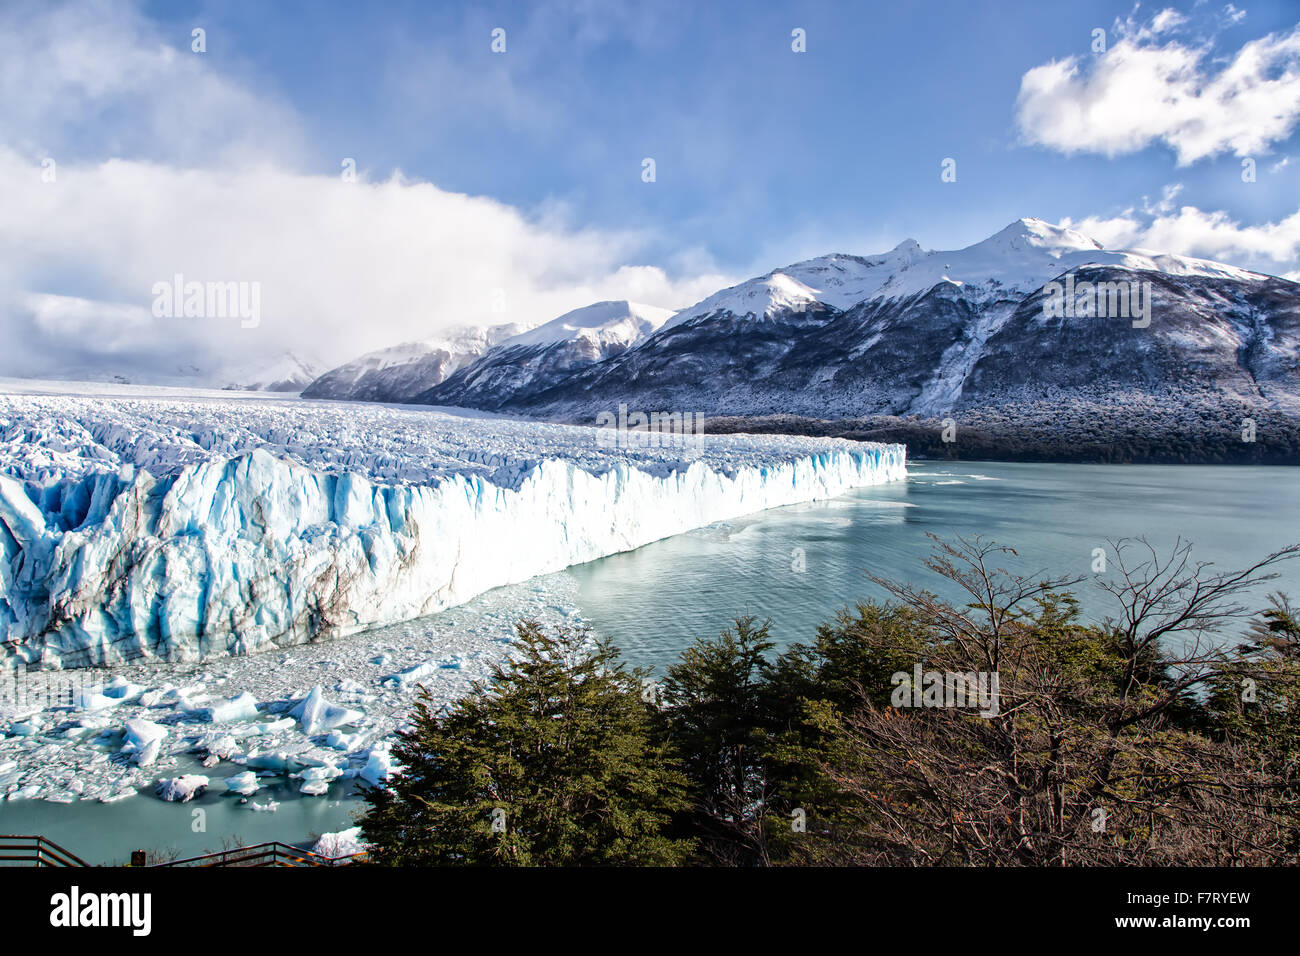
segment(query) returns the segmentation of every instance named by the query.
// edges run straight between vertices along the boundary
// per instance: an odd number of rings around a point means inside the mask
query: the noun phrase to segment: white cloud
[[[1182,182],[1164,185],[1159,200],[1144,196],[1140,204],[1113,216],[1090,216],[1079,220],[1065,219],[1062,224],[1075,229],[1100,242],[1104,247],[1112,249],[1130,248],[1140,244],[1152,219],[1171,214],[1176,208],[1175,201],[1184,189]]]
[[[1183,206],[1174,214],[1158,217],[1149,224],[1144,235],[1144,245],[1157,249],[1186,250],[1190,254],[1220,259],[1229,258],[1237,261],[1285,263],[1294,264],[1300,257],[1300,210],[1276,222],[1244,226],[1223,211],[1204,211],[1193,206]]]
[[[1176,152],[1179,166],[1228,152],[1241,156],[1262,152],[1291,134],[1300,118],[1300,27],[1245,43],[1225,65],[1214,61],[1208,45],[1188,46],[1167,35],[1183,22],[1165,10],[1148,27],[1117,22],[1118,41],[1096,58],[1075,56],[1034,67],[1023,75],[1017,105],[1017,120],[1023,141],[1068,153],[1091,152],[1113,157],[1163,142]]]
[[[296,115],[273,94],[241,76],[240,65],[225,52],[193,53],[189,32],[164,33],[126,0],[82,0],[59,4],[18,0],[0,6],[0,121],[0,142],[25,154],[67,160],[87,157],[91,148],[113,156],[133,156],[198,165],[219,165],[249,157],[275,155],[282,161],[301,153],[303,133]]]
[[[1275,222],[1244,226],[1224,211],[1206,211],[1187,204],[1173,211],[1158,204],[1141,210],[1131,208],[1111,217],[1091,217],[1077,221],[1066,219],[1062,224],[1091,236],[1108,248],[1140,248],[1227,261],[1270,274],[1289,276],[1295,274],[1284,271],[1300,262],[1300,210]]]
[[[1073,229],[1099,242],[1107,249],[1117,249],[1130,248],[1139,244],[1139,240],[1144,231],[1144,223],[1130,211],[1111,217],[1091,216],[1076,220],[1067,217],[1062,220],[1061,225],[1067,228]]]
[[[0,293],[9,313],[9,365],[32,360],[14,349],[44,352],[66,339],[108,355],[128,354],[131,341],[142,359],[153,359],[162,343],[173,345],[178,361],[191,354],[251,355],[284,348],[305,349],[332,360],[462,323],[539,322],[598,299],[627,298],[672,308],[688,305],[731,280],[708,272],[676,281],[657,267],[627,264],[643,238],[633,233],[570,229],[534,222],[507,205],[396,177],[376,183],[298,174],[272,167],[217,173],[122,160],[60,168],[56,183],[41,183],[38,168],[9,151],[0,151],[0,181],[18,184],[0,210]],[[255,330],[221,319],[154,319],[149,312],[153,285],[178,273],[198,282],[260,282],[262,322]],[[94,286],[96,294],[75,300],[31,299],[31,293],[56,293],[67,275]],[[507,312],[493,312],[502,292]],[[104,303],[95,317],[89,298]],[[73,335],[96,327],[101,335]],[[45,280],[54,261],[59,275]]]
[[[627,298],[669,308],[685,307],[735,279],[717,274],[706,256],[676,262],[676,276],[636,260],[651,238],[631,230],[575,229],[552,204],[533,215],[489,198],[453,193],[397,173],[378,181],[344,182],[340,176],[303,172],[304,139],[297,116],[217,57],[211,35],[206,56],[189,52],[189,35],[164,36],[126,0],[80,0],[59,6],[21,2],[0,12],[0,220],[0,372],[52,373],[68,368],[174,375],[195,365],[211,373],[289,348],[333,363],[396,342],[429,336],[451,325],[511,321],[538,323],[599,299]],[[260,283],[261,323],[243,330],[236,319],[156,319],[150,312],[153,285],[180,274],[190,281]],[[42,182],[40,160],[47,155],[58,161],[55,182]]]
[[[1158,13],[1153,19],[1150,28],[1153,34],[1165,33],[1175,29],[1185,24],[1187,20],[1180,12],[1173,8],[1166,8]]]

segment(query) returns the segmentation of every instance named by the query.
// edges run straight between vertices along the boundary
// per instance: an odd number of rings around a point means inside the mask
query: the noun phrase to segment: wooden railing
[[[336,867],[362,862],[368,856],[365,852],[345,857],[331,858],[281,842],[275,841],[177,860],[148,864],[142,851],[136,851],[132,856],[132,866],[172,867],[185,866],[208,867]],[[90,865],[63,848],[40,836],[0,835],[0,865],[74,867],[86,867]]]
[[[366,859],[365,853],[344,857],[332,858],[276,841],[178,860],[151,864],[158,867],[179,866],[218,867],[330,867],[349,865]]]
[[[87,863],[58,845],[40,836],[0,835],[0,865],[6,865],[60,867],[87,867]]]

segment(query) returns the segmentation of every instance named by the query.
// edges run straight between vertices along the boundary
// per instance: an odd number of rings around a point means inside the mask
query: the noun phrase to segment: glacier
[[[592,428],[424,408],[105,391],[97,394],[22,394],[13,386],[0,402],[0,656],[46,667],[106,666],[136,659],[195,660],[214,654],[245,654],[352,634],[367,627],[409,620],[463,603],[485,591],[763,509],[838,496],[854,488],[905,477],[905,447],[806,437],[718,435],[674,445],[603,448]]]

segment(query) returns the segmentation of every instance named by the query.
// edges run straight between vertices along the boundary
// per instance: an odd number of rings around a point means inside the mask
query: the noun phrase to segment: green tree
[[[1259,843],[1271,838],[1295,859],[1300,857],[1300,616],[1282,593],[1269,596],[1270,606],[1258,615],[1232,661],[1223,668],[1210,689],[1206,730],[1220,742],[1230,756],[1235,769],[1254,788],[1262,808],[1251,838]]]
[[[691,782],[692,810],[690,820],[710,861],[733,865],[760,864],[768,861],[765,821],[773,798],[766,757],[771,718],[766,654],[774,645],[769,637],[770,621],[760,624],[752,616],[739,618],[716,639],[699,639],[681,655],[680,662],[671,667],[663,684],[664,718],[670,739],[682,756],[684,769]]]
[[[425,692],[417,704],[412,728],[401,733],[393,754],[406,768],[385,787],[365,791],[369,809],[361,825],[376,863],[391,865],[483,864],[510,865],[672,865],[687,859],[691,843],[671,836],[673,816],[687,807],[685,778],[663,740],[656,737],[653,705],[646,700],[644,670],[628,671],[608,644],[592,641],[585,632],[566,630],[548,636],[535,621],[519,623],[512,658],[494,667],[489,679],[441,715]]]

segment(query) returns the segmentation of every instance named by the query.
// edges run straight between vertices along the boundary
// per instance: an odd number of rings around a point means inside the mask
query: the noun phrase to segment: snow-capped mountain
[[[485,328],[468,326],[455,328],[437,338],[405,343],[367,353],[316,378],[302,391],[305,398],[387,402],[406,402],[445,379],[457,369],[470,362],[498,343],[526,330],[526,326],[516,323],[506,323]]]
[[[911,239],[878,256],[831,255],[801,262],[726,289],[681,312],[638,344],[543,387],[514,388],[514,379],[502,373],[488,390],[454,390],[450,381],[428,391],[419,399],[581,421],[624,402],[633,407],[751,416],[786,413],[819,418],[889,415],[932,415],[1067,394],[1103,402],[1122,392],[1161,396],[1193,391],[1300,410],[1300,284],[1213,262],[1140,250],[1109,251],[1083,234],[1035,219],[1021,219],[980,243],[955,251],[925,251]],[[1045,304],[1055,279],[1082,292],[1088,283],[1119,283],[1149,305],[1149,321],[1109,313],[1110,303],[1094,315],[1073,307],[1057,315]]]
[[[870,257],[831,255],[800,262],[719,292],[678,313],[665,329],[720,315],[762,319],[816,311],[819,306],[843,311],[870,299],[905,299],[931,290],[940,285],[950,285],[972,299],[992,297],[1010,291],[1031,292],[1062,273],[1087,265],[1106,265],[1133,270],[1152,270],[1170,274],[1246,280],[1254,274],[1234,267],[1198,259],[1133,250],[1106,251],[1098,242],[1076,231],[1031,218],[1018,220],[989,238],[964,249],[952,251],[924,251],[914,239],[906,239],[888,253]]]
[[[289,392],[300,392],[318,377],[323,372],[319,363],[291,352],[285,352],[269,362],[253,363],[226,373],[226,381],[223,387],[228,390]]]
[[[646,339],[674,315],[670,310],[620,300],[600,302],[569,312],[539,327],[501,342],[471,363],[462,367],[415,401],[423,401],[436,389],[439,403],[493,409],[500,395],[517,402],[551,387],[574,372],[620,354]]]

